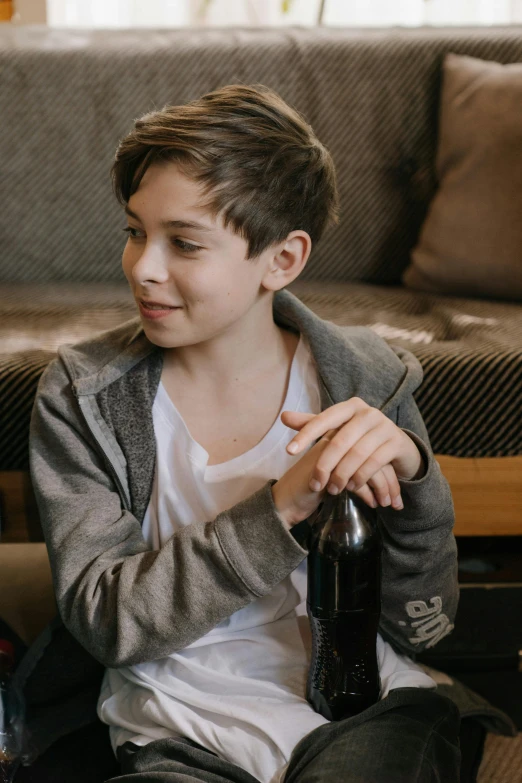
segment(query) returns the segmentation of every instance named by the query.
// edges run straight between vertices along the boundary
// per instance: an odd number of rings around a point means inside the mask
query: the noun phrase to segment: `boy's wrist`
[[[408,481],[418,481],[426,477],[429,466],[429,458],[425,446],[417,435],[408,430],[404,429],[403,430],[409,437],[416,447],[420,457],[420,464],[415,474],[407,478],[402,478],[399,476],[399,480]]]
[[[278,483],[272,484],[271,490],[275,508],[278,515],[287,528],[290,529],[296,524],[296,522],[291,512],[285,505],[281,497]]]
[[[413,477],[408,480],[412,481],[416,481],[422,478],[426,475],[427,469],[427,464],[424,456],[421,452],[421,460],[419,468],[416,473]]]

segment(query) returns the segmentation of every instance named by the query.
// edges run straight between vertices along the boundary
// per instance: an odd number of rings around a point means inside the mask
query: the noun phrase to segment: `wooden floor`
[[[522,783],[522,732],[515,737],[509,737],[488,733],[485,744],[483,757],[477,778],[477,783]]]
[[[457,458],[440,455],[435,455],[440,466],[451,487],[455,510],[456,522],[454,530],[456,536],[506,536],[522,535],[522,456],[495,458]],[[13,472],[0,472],[0,494],[2,526],[0,530],[0,540],[6,543],[43,541],[36,504],[28,472]]]

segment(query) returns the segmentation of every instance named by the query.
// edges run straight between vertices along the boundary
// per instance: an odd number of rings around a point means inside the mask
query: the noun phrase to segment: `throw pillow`
[[[427,212],[417,243],[411,254],[411,263],[401,277],[405,287],[433,293],[499,299],[522,300],[522,63],[502,64],[448,52],[444,58],[440,102],[438,144],[436,159],[438,187]]]

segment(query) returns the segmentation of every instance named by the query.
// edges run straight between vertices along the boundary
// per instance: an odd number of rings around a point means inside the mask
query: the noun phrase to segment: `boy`
[[[458,598],[452,495],[430,448],[427,432],[412,394],[422,381],[422,367],[409,351],[392,347],[366,327],[340,327],[321,319],[284,288],[301,274],[313,245],[339,214],[334,162],[303,117],[266,86],[226,85],[184,106],[167,106],[136,121],[134,130],[120,142],[112,171],[115,192],[129,219],[122,264],[141,316],[75,346],[62,346],[40,381],[31,424],[31,473],[49,553],[57,602],[65,627],[106,669],[98,703],[98,716],[110,726],[111,743],[123,773],[110,781],[213,781],[309,783],[313,781],[457,781],[459,773],[459,714],[453,703],[435,692],[435,682],[407,656],[432,645],[451,630]],[[383,689],[380,702],[356,717],[329,724],[304,698],[310,655],[310,634],[306,612],[306,544],[301,532],[327,492],[352,487],[378,513],[384,541],[382,607],[378,652]],[[292,454],[290,440],[301,447]]]

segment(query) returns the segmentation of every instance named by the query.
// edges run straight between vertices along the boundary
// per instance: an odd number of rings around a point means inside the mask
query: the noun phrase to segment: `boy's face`
[[[148,167],[137,191],[130,198],[127,206],[137,217],[128,216],[129,238],[123,252],[122,263],[123,269],[137,303],[142,299],[180,307],[157,319],[147,318],[140,306],[140,314],[145,333],[150,341],[165,348],[197,344],[224,332],[249,311],[266,288],[276,290],[288,284],[288,272],[273,274],[274,259],[279,249],[285,248],[285,242],[264,252],[255,262],[246,260],[247,242],[232,232],[231,225],[225,230],[221,221],[216,222],[198,206],[202,199],[199,185],[182,174],[174,162],[164,162]],[[202,223],[204,228],[168,226],[167,220]]]

